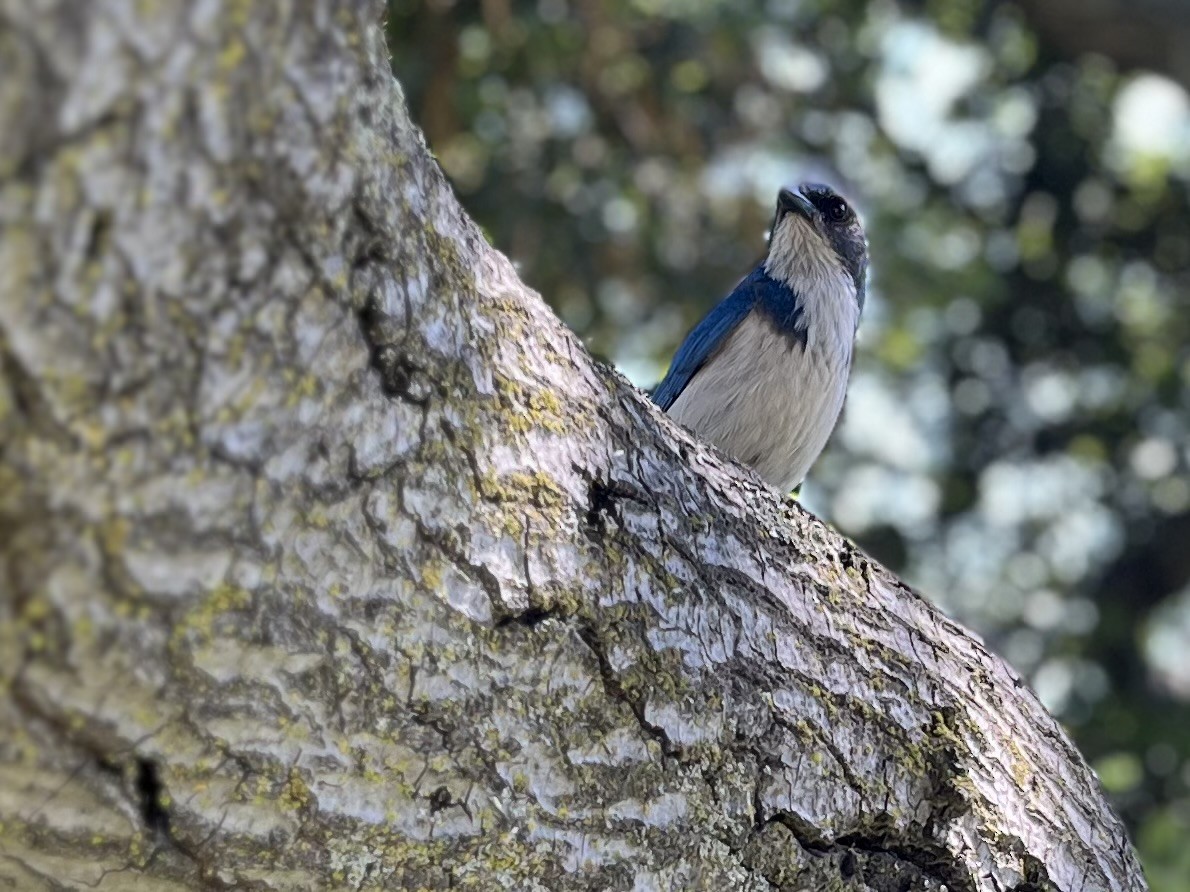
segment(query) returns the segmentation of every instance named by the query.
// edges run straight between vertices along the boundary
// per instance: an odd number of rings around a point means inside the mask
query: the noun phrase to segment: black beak
[[[816,218],[817,212],[809,200],[799,193],[784,188],[779,191],[777,202],[777,218],[783,217],[787,213],[795,213],[807,220],[812,221]]]

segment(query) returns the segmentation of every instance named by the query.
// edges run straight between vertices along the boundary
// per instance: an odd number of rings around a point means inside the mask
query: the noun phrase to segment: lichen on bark
[[[389,69],[375,2],[0,3],[0,150],[0,789],[0,877],[19,888],[1000,889],[1141,889],[1144,883],[1122,829],[1070,741],[1004,663],[825,526],[666,420],[627,381],[594,362],[465,216],[411,120]]]

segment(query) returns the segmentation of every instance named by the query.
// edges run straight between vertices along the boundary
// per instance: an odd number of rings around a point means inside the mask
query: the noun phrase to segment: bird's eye
[[[826,215],[828,219],[834,222],[840,222],[844,220],[848,217],[850,210],[846,202],[842,198],[836,197],[832,197],[827,203],[825,210]]]

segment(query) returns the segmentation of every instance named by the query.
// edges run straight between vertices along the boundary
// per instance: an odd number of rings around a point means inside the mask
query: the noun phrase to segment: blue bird
[[[786,493],[798,486],[830,438],[844,403],[855,337],[865,298],[869,250],[862,224],[849,203],[827,185],[807,183],[794,190],[780,189],[765,258],[691,331],[678,350],[666,376],[652,393],[652,399],[674,419],[739,461],[752,466],[766,482]]]

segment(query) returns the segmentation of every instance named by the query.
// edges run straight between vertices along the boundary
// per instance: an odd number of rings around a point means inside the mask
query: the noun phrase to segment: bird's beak
[[[805,197],[788,189],[780,189],[777,201],[778,217],[782,217],[787,213],[794,213],[813,223],[816,216],[816,210],[809,200]]]

